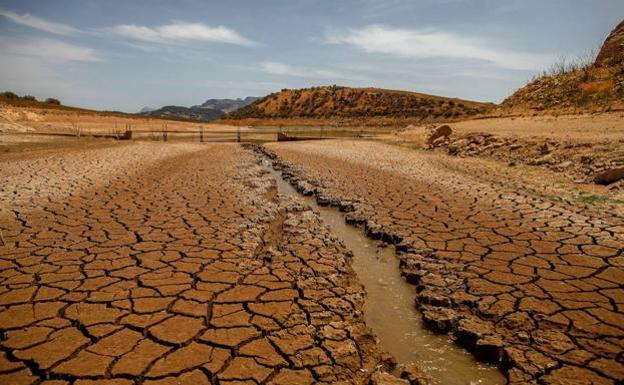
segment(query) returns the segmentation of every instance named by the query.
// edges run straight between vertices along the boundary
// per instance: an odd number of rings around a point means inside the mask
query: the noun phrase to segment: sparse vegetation
[[[543,77],[559,76],[568,73],[578,71],[588,72],[594,65],[598,50],[593,48],[585,53],[572,58],[565,56],[561,56],[554,61],[550,66],[539,75],[535,76],[532,80],[533,81]]]
[[[605,195],[589,194],[583,194],[578,196],[578,200],[583,203],[588,204],[597,204],[606,203],[610,201],[611,200],[609,196]]]
[[[504,108],[525,109],[541,111],[555,109],[563,111],[589,110],[593,109],[604,110],[619,109],[613,105],[621,104],[624,93],[624,63],[610,67],[600,67],[595,64],[597,50],[591,50],[584,54],[571,59],[563,56],[558,59],[549,67],[540,74],[533,77],[526,86],[518,90],[501,104]]]
[[[46,105],[47,104],[61,105],[61,103],[58,99],[54,98],[47,98],[45,101]]]
[[[247,106],[226,115],[225,119],[237,120],[242,119],[278,119],[299,118],[320,119],[343,118],[377,118],[400,119],[410,118],[420,120],[432,120],[436,118],[451,119],[464,115],[474,115],[480,110],[485,111],[494,105],[404,91],[398,91],[370,88],[352,88],[335,85],[330,86],[293,90],[285,89],[278,93],[273,93]]]
[[[0,98],[5,99],[19,99],[19,96],[13,92],[7,91],[5,92],[0,93]]]
[[[9,91],[4,92],[0,93],[0,102],[4,102],[12,105],[28,107],[38,106],[42,104],[50,105],[61,106],[60,100],[55,98],[48,98],[43,101],[39,101],[36,97],[32,95],[28,95],[20,96],[13,92]]]

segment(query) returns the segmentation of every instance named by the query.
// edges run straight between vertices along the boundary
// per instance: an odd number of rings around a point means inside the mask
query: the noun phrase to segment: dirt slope
[[[373,88],[352,88],[333,86],[294,90],[286,89],[278,93],[273,93],[247,106],[227,114],[225,119],[234,120],[248,119],[299,118],[376,118],[381,117],[431,119],[445,120],[468,117],[485,111],[492,107],[492,104],[475,102],[452,98],[448,98],[410,92],[389,90]]]

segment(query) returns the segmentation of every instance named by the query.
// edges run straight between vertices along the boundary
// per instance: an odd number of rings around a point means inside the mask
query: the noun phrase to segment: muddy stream
[[[470,353],[458,346],[446,335],[440,335],[427,330],[414,303],[416,295],[415,287],[404,281],[399,272],[398,261],[393,247],[382,247],[381,242],[367,238],[362,230],[345,222],[344,214],[336,208],[319,206],[314,197],[307,197],[299,193],[275,171],[265,159],[262,166],[277,180],[278,194],[286,196],[296,196],[321,214],[322,221],[330,227],[334,236],[341,240],[354,254],[352,265],[360,281],[365,287],[367,295],[364,315],[367,324],[379,338],[381,347],[392,354],[400,364],[414,362],[423,369],[431,384],[458,385],[497,385],[506,383],[505,377],[496,367],[476,361]]]

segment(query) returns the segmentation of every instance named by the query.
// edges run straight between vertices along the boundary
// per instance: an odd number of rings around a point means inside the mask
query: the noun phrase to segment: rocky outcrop
[[[617,65],[624,64],[624,19],[610,34],[605,41],[595,61],[595,65],[599,67],[607,67]]]
[[[503,137],[484,132],[473,132],[460,135],[453,133],[448,136],[438,136],[430,142],[431,135],[427,137],[428,148],[446,150],[449,155],[464,157],[481,157],[492,158],[503,162],[511,166],[522,164],[545,167],[557,172],[564,172],[577,182],[593,183],[607,185],[616,189],[622,187],[615,182],[624,180],[624,152],[616,145],[611,145],[607,143],[589,143],[567,142],[545,139]],[[416,279],[415,272],[406,273],[406,278],[412,281]]]

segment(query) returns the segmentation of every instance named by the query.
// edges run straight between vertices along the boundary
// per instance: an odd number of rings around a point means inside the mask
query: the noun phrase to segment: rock
[[[407,364],[401,365],[399,369],[400,373],[400,377],[408,381],[410,385],[426,385],[428,382],[425,374],[420,367],[413,363],[409,363]]]
[[[371,377],[369,384],[372,385],[409,385],[409,382],[406,380],[398,378],[386,372],[380,371],[376,371]]]
[[[564,170],[572,166],[573,164],[573,162],[571,161],[564,161],[564,162],[558,164],[556,167],[559,170]]]
[[[426,305],[422,307],[422,316],[425,323],[431,330],[440,333],[445,333],[451,330],[457,321],[457,315],[455,311],[449,308],[430,306]]]
[[[383,368],[386,370],[391,371],[395,369],[398,363],[397,359],[390,353],[385,351],[380,354],[381,355],[380,359],[383,364]]]
[[[471,317],[460,320],[458,323],[457,329],[454,334],[456,338],[457,343],[469,350],[473,351],[477,345],[477,341],[481,339],[485,336],[492,333],[492,328],[489,324],[474,317]]]
[[[618,168],[613,168],[602,171],[594,175],[593,179],[594,183],[604,185],[610,184],[624,178],[624,167],[616,167]]]
[[[551,164],[555,163],[555,160],[551,153],[538,158],[533,160],[528,163],[531,165],[542,165]]]
[[[609,190],[614,191],[624,190],[624,179],[620,180],[620,181],[610,184],[609,189]]]
[[[448,149],[448,154],[451,155],[456,155],[461,152],[461,150],[465,148],[470,144],[470,140],[463,138],[465,139],[460,139],[453,142],[449,144]]]
[[[429,287],[426,287],[417,295],[416,300],[417,304],[430,305],[441,307],[448,307],[451,305],[451,301],[449,297],[442,291],[438,289]]]
[[[489,335],[479,339],[476,343],[474,351],[475,355],[481,360],[490,363],[494,364],[498,364],[502,360],[504,344],[500,337],[492,335]]]
[[[401,268],[401,274],[408,283],[413,284],[418,284],[423,276],[427,273],[425,270],[423,270],[411,267],[403,267],[405,268]]]
[[[623,19],[610,34],[605,41],[595,61],[595,65],[598,67],[605,67],[612,66],[624,63],[624,21]]]
[[[450,146],[461,148],[466,146],[471,143],[470,142],[468,139],[463,138],[463,139],[456,140],[451,143]]]
[[[431,147],[438,138],[447,138],[452,134],[452,130],[450,126],[446,125],[442,125],[431,131],[428,135],[426,141],[427,145]]]
[[[439,137],[433,141],[430,145],[432,147],[440,147],[447,143],[448,138],[446,137]]]

